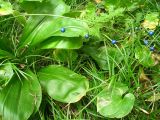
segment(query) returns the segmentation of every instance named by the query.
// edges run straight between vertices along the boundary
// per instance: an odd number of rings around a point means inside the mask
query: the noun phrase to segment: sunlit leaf
[[[45,40],[45,41],[40,44],[41,45],[37,47],[43,49],[51,49],[55,48],[66,49],[78,49],[82,46],[83,42],[82,39],[81,39],[77,37],[70,38],[64,37],[52,37]]]
[[[101,3],[103,1],[101,0],[95,0],[96,3]]]
[[[86,95],[87,89],[88,91],[89,85],[88,80],[83,76],[76,73],[64,67],[56,65],[50,65],[50,66],[43,68],[38,72],[38,76],[43,89],[44,89],[45,93],[46,91],[50,97],[58,101],[66,103],[73,103],[79,101],[82,97]]]
[[[6,64],[2,64],[0,67],[0,86],[4,87],[5,86],[6,86],[11,79],[14,74],[12,67],[12,64],[10,63],[4,63]]]
[[[142,26],[146,29],[152,29],[153,30],[158,26],[159,22],[159,17],[158,19],[159,13],[153,12],[154,13],[147,14],[143,23],[142,22]]]
[[[113,118],[121,118],[125,116],[130,112],[131,112],[132,109],[134,104],[135,98],[133,94],[129,93],[125,94],[127,92],[128,88],[128,87],[120,83],[116,83],[112,88],[113,89],[106,89],[99,94],[97,98],[97,111],[102,115],[106,117]]]
[[[45,46],[42,48],[48,48],[46,49],[53,48],[57,48],[56,44],[57,45],[58,43],[58,48],[71,48],[76,49],[81,47],[83,41],[77,37],[81,36],[85,36],[88,32],[88,27],[86,23],[81,20],[74,18],[73,18],[62,16],[65,13],[69,12],[69,7],[62,2],[61,0],[59,1],[58,2],[53,0],[54,1],[45,1],[41,3],[37,2],[35,2],[35,5],[32,3],[34,2],[30,2],[28,3],[33,4],[34,6],[32,12],[34,13],[43,14],[43,15],[36,16],[32,16],[28,19],[27,24],[25,27],[22,37],[20,41],[20,48],[21,48],[27,45],[33,47],[31,46],[35,46],[43,42],[44,42]],[[63,33],[61,30],[62,28],[65,29]],[[72,37],[76,37],[76,39],[72,38]],[[79,47],[74,47],[74,46],[78,46]],[[64,47],[63,45],[64,43]]]
[[[28,76],[29,75],[26,80],[22,78],[21,81],[18,77],[14,76],[14,77],[7,85],[7,86],[0,91],[0,115],[1,115],[3,120],[27,120],[31,115],[33,113],[38,110],[39,107],[41,102],[42,97],[41,88],[38,80],[34,74],[30,71],[27,72]]]
[[[0,16],[12,14],[13,10],[12,11],[12,6],[10,2],[5,2],[7,1],[0,0]]]

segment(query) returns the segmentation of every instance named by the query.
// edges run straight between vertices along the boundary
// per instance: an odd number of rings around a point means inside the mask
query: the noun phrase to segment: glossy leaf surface
[[[89,85],[88,80],[83,76],[76,73],[64,67],[56,65],[50,65],[50,66],[43,68],[38,72],[38,76],[43,89],[44,89],[45,93],[46,91],[50,97],[58,101],[66,103],[73,103],[79,101],[82,97],[86,95],[87,89],[88,91]]]
[[[19,78],[15,76],[7,85],[7,86],[0,91],[0,115],[1,115],[3,120],[27,120],[31,115],[34,112],[39,108],[41,101],[42,97],[41,88],[38,80],[34,74],[30,71],[27,72],[27,74],[31,77],[29,77],[26,79],[17,79]]]
[[[5,2],[7,1],[0,0],[0,16],[12,14],[13,10],[12,11],[12,6],[10,2]]]
[[[2,64],[0,67],[0,86],[2,86],[2,87],[7,85],[9,81],[10,81],[14,74],[11,63],[4,63],[6,64]]]
[[[45,40],[45,41],[40,44],[41,45],[37,47],[43,49],[49,49],[56,48],[60,49],[58,48],[63,49],[78,49],[82,46],[83,42],[80,38],[76,37],[69,38],[67,37],[52,37]]]
[[[113,89],[107,90],[103,90],[105,91],[101,92],[97,98],[97,111],[102,115],[106,117],[113,118],[121,118],[125,116],[130,112],[131,112],[132,109],[134,104],[135,98],[133,94],[129,93],[125,94],[127,92],[128,88],[128,87],[120,83],[116,83],[112,88]]]
[[[45,1],[41,3],[39,2],[26,2],[26,4],[33,4],[33,8],[29,9],[32,11],[26,10],[28,11],[35,14],[36,13],[38,13],[38,15],[31,16],[28,20],[23,33],[22,37],[20,41],[20,47],[23,47],[27,45],[32,47],[37,45],[43,42],[47,43],[50,45],[49,43],[54,44],[57,44],[54,40],[60,40],[59,41],[59,43],[63,44],[63,42],[66,46],[64,47],[71,48],[71,45],[74,50],[74,48],[78,48],[82,45],[78,44],[83,42],[78,40],[81,40],[76,38],[74,42],[72,37],[76,37],[83,36],[88,33],[88,27],[86,23],[78,19],[62,16],[65,13],[69,12],[69,8],[65,3],[60,0],[58,2],[53,0],[54,1]],[[57,39],[57,36],[62,37],[68,37],[60,39],[60,38]],[[62,30],[60,29],[65,28],[65,32],[60,31]],[[52,48],[58,48],[54,45],[53,45]],[[50,42],[48,43],[48,39],[49,39],[51,38]],[[78,47],[74,47],[74,45],[77,46],[78,46]],[[66,40],[67,38],[67,43],[66,44]],[[53,40],[53,43],[51,41]]]

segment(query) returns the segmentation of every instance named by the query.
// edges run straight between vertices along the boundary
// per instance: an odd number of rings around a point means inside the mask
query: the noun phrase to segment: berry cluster
[[[145,39],[143,42],[144,42],[144,45],[148,46],[149,45],[149,41]],[[153,36],[154,35],[154,31],[149,31],[148,34],[149,36]],[[149,49],[151,50],[149,51],[154,51],[155,49],[156,48],[152,45],[152,47],[151,45]],[[113,39],[112,41],[111,39],[111,42],[113,45],[117,43],[117,41]]]
[[[113,39],[112,38],[111,42],[113,45],[117,44],[117,40]],[[149,45],[149,41],[145,39],[143,42],[144,42],[144,45],[148,46]],[[149,31],[148,34],[149,36],[153,36],[154,35],[154,31]],[[66,31],[66,28],[63,27],[59,30],[63,33]],[[155,50],[154,46],[150,46],[150,51],[154,51]],[[87,39],[89,38],[89,34],[87,34],[89,33],[85,34],[84,38]]]

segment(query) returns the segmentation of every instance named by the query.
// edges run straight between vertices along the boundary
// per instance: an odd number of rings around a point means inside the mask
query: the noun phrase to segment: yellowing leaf
[[[151,14],[147,14],[143,23],[142,22],[142,26],[146,29],[154,30],[158,25],[159,22],[158,15],[159,17],[158,13],[155,12]]]
[[[151,102],[155,102],[159,100],[160,100],[160,93],[156,93],[158,94],[153,94],[151,97],[146,100],[147,101]]]
[[[12,11],[12,6],[10,2],[7,2],[0,0],[0,16],[12,14],[13,10]]]
[[[145,20],[142,24],[143,27],[147,29],[147,28],[150,29],[155,29],[158,24],[158,20],[156,21],[150,22],[152,21]]]
[[[101,0],[95,0],[96,3],[101,3],[103,1]]]

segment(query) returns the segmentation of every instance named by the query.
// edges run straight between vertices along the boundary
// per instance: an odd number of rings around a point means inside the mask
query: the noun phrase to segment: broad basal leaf
[[[83,48],[84,53],[85,52],[93,58],[98,64],[100,68],[104,70],[108,70],[109,68],[114,66],[115,67],[122,61],[123,57],[118,49],[109,47],[110,48],[106,47],[108,48],[104,47],[102,47],[98,49],[93,47],[88,47],[90,46]]]
[[[83,41],[78,37],[74,37],[70,38],[66,37],[52,37],[45,40],[45,41],[40,44],[40,46],[38,46],[38,48],[45,49],[59,48],[62,49],[77,49],[81,47],[83,43]]]
[[[62,44],[66,42],[63,41],[63,39],[65,39],[69,41],[66,43],[72,44],[74,43],[74,45],[77,46],[79,42],[82,43],[82,40],[77,38],[80,36],[84,36],[89,32],[87,31],[88,27],[87,24],[84,22],[73,18],[61,17],[57,18],[51,17],[46,17],[41,20],[41,19],[37,17],[33,17],[29,19],[21,39],[21,44],[20,42],[21,47],[25,46],[26,45],[34,46],[42,42],[47,42],[47,39],[51,39],[49,38],[51,37],[56,40],[56,39],[60,41],[58,42]],[[77,37],[74,42],[72,40],[74,39],[69,37]],[[65,30],[65,32],[61,32],[61,28],[64,28]],[[62,38],[59,37],[59,38],[56,36],[61,36]],[[64,37],[68,37],[69,38],[64,38]],[[53,40],[53,44],[54,44],[54,40]],[[49,42],[52,43],[52,41]],[[52,47],[55,48],[54,46]],[[48,45],[50,45],[49,43]],[[40,20],[42,21],[39,21]],[[54,36],[56,37],[53,37]]]
[[[13,10],[12,11],[12,6],[10,2],[5,2],[7,1],[0,0],[0,16],[12,14]]]
[[[58,101],[66,103],[73,103],[79,101],[86,93],[89,87],[89,85],[88,81],[85,77],[74,72],[64,67],[56,65],[51,65],[47,67],[41,69],[38,73],[39,80],[45,92],[47,92],[50,97]]]
[[[2,119],[5,120],[27,120],[33,112],[34,112],[39,108],[41,101],[42,96],[41,89],[39,82],[36,77],[31,71],[27,71],[28,77],[27,79],[23,79],[22,77],[21,81],[18,77],[14,76],[11,80],[7,85],[7,86],[0,91],[0,116],[2,116]]]
[[[0,88],[2,85],[2,87],[6,86],[11,79],[14,74],[12,67],[12,64],[10,63],[6,63],[1,65],[0,66]]]
[[[69,12],[69,7],[66,5],[60,0],[58,1],[59,5],[58,3],[57,5],[57,1],[52,0],[54,1],[45,1],[41,3],[39,2],[35,2],[35,5],[38,4],[34,9],[35,13],[41,14],[42,15],[32,16],[28,19],[27,24],[25,27],[22,37],[20,41],[20,48],[26,46],[26,45],[31,46],[35,46],[41,43],[42,42],[47,42],[49,47],[51,42],[52,45],[52,40],[54,45],[56,40],[60,41],[58,43],[64,44],[66,45],[66,41],[67,39],[67,44],[73,44],[73,38],[69,38],[71,37],[75,37],[84,36],[88,33],[88,27],[86,23],[78,19],[62,16],[65,13]],[[78,39],[79,40],[75,39],[74,44],[76,46],[80,47],[82,46],[78,43],[82,43],[82,40]],[[62,37],[63,37],[62,39],[58,38],[57,40],[57,36]],[[53,39],[48,43],[48,39],[52,38],[50,39]],[[55,44],[54,46],[53,44],[52,48],[56,48]],[[66,46],[65,47],[65,48],[70,48],[70,46]],[[31,4],[33,4],[33,2],[28,2]],[[63,31],[61,30],[62,28],[63,30]],[[67,38],[63,38],[65,37],[67,37]]]
[[[34,14],[46,14],[59,15],[63,15],[65,13],[69,12],[70,8],[70,7],[63,2],[63,0],[23,0],[21,4],[23,10],[24,9],[27,13]]]
[[[116,83],[112,88],[113,89],[106,89],[99,94],[97,98],[97,111],[102,115],[106,117],[113,118],[121,118],[127,115],[132,109],[134,104],[135,98],[133,94],[129,93],[125,94],[126,91],[127,93],[128,87],[120,83]]]

